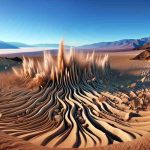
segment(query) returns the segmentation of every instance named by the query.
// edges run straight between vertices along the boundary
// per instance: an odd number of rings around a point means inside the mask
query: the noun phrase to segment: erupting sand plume
[[[150,131],[150,111],[143,111],[149,108],[144,108],[150,104],[150,93],[149,89],[141,90],[141,88],[146,88],[142,85],[138,88],[139,81],[132,92],[131,89],[125,87],[121,89],[115,83],[117,75],[110,67],[108,55],[100,56],[93,53],[86,54],[80,52],[76,52],[71,48],[70,52],[64,50],[64,42],[61,42],[56,61],[52,55],[49,52],[45,51],[42,60],[23,57],[22,68],[13,68],[14,72],[18,78],[17,82],[19,83],[11,89],[7,89],[7,92],[1,92],[0,105],[0,111],[1,115],[0,122],[0,129],[10,135],[12,135],[38,145],[41,145],[49,147],[76,148],[92,147],[97,146],[102,146],[115,143],[130,141],[146,134]],[[142,96],[142,101],[138,98]]]
[[[75,53],[71,47],[69,54],[64,51],[64,42],[62,41],[60,45],[57,58],[57,62],[54,61],[53,58],[49,52],[45,51],[43,57],[43,61],[34,60],[33,58],[23,58],[23,62],[22,67],[21,69],[17,69],[13,68],[15,74],[19,77],[29,79],[31,80],[31,83],[45,83],[49,81],[50,80],[56,80],[59,82],[65,78],[70,81],[72,76],[77,83],[78,78],[85,78],[85,80],[89,80],[92,78],[97,77],[97,79],[105,76],[107,77],[108,76],[107,71],[110,71],[109,63],[108,59],[108,55],[104,55],[103,57],[95,57],[94,53],[90,56],[88,53],[85,60],[85,54]]]

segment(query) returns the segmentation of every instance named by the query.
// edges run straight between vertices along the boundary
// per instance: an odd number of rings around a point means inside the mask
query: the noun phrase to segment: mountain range
[[[8,43],[1,41],[0,42],[0,49],[17,49],[18,47],[14,45],[12,45]]]
[[[150,37],[146,38],[136,39],[125,39],[117,41],[109,42],[102,42],[86,45],[80,46],[77,48],[82,49],[87,49],[102,50],[120,50],[127,49],[125,50],[130,49],[135,49],[144,45],[150,43]]]
[[[104,51],[102,50],[106,51],[109,50],[107,51],[120,50],[125,50],[138,49],[140,47],[150,43],[150,37],[146,37],[148,38],[134,39],[126,39],[110,42],[101,42],[85,45],[75,47],[75,48],[81,50],[79,49],[84,50],[84,49],[87,50],[99,50]],[[17,42],[6,42],[0,41],[0,49],[13,49],[23,47],[42,47],[40,48],[44,47],[52,49],[58,49],[59,45],[60,44],[51,44],[47,43],[43,44],[35,44],[31,45],[23,43]],[[68,48],[71,46],[66,45],[66,48]]]

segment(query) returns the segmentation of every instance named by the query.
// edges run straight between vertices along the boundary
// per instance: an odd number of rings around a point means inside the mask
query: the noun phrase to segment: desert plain
[[[76,53],[73,49],[66,53],[62,43],[59,49],[58,54],[54,56],[47,52],[43,52],[45,56],[33,57],[21,57],[22,62],[7,59],[1,55],[0,62],[0,143],[0,149],[5,150],[17,150],[21,149],[26,150],[37,150],[60,149],[68,148],[69,149],[77,148],[81,149],[118,150],[136,149],[137,150],[148,150],[150,147],[150,86],[149,82],[150,76],[150,62],[142,60],[132,60],[135,56],[139,54],[142,50],[119,52],[97,53]]]

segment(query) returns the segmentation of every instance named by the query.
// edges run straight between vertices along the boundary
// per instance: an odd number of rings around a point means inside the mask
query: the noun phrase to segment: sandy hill
[[[139,54],[135,57],[132,59],[145,60],[150,60],[150,42],[149,44],[145,44],[145,45],[138,48],[138,50],[145,50]]]

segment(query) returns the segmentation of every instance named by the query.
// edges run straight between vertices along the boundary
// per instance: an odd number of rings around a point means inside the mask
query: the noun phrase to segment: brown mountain
[[[138,48],[138,50],[145,50],[139,54],[135,57],[132,59],[136,60],[134,59],[138,60],[136,59],[141,60],[150,60],[150,42],[149,44],[145,44],[144,46]]]

